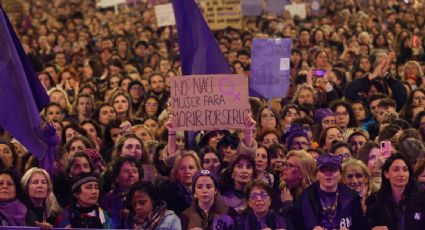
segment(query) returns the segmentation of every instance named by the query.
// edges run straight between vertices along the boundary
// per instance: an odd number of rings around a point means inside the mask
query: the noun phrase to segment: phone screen
[[[387,158],[391,155],[391,151],[392,147],[391,141],[383,141],[380,143],[380,147],[381,157],[383,158]]]
[[[314,69],[313,72],[313,76],[320,77],[324,77],[326,73],[326,71],[322,69]]]

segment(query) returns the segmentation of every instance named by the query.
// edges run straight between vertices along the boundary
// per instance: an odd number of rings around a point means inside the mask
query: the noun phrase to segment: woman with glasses
[[[330,109],[334,112],[336,119],[337,126],[338,126],[343,130],[353,127],[357,127],[357,122],[356,122],[353,110],[351,106],[347,101],[343,100],[338,100],[331,104]]]
[[[370,195],[373,192],[372,187],[372,180],[371,174],[366,165],[362,161],[352,158],[350,158],[342,164],[342,182],[350,188],[356,191],[360,195],[361,199],[363,213],[366,213],[366,200]]]
[[[264,181],[256,179],[252,181],[247,185],[246,190],[246,195],[248,198],[248,206],[239,216],[235,218],[236,225],[236,229],[251,229],[255,230],[266,229],[286,229],[286,224],[284,218],[274,211],[271,208],[273,193],[272,188],[267,185]]]
[[[293,209],[294,203],[299,197],[305,189],[311,185],[315,180],[314,169],[315,171],[315,163],[313,158],[310,154],[303,150],[290,150],[286,156],[283,165],[283,170],[280,179],[279,189],[277,190],[278,198],[273,206],[278,209],[280,209],[280,211],[287,221],[288,227],[292,225],[291,217]]]
[[[293,216],[293,221],[296,228],[302,230],[312,229],[316,230],[333,229],[345,229],[356,230],[364,229],[364,222],[360,199],[358,194],[343,184],[339,183],[341,176],[341,158],[330,154],[322,154],[317,160],[316,176],[318,181],[307,188],[297,201]]]

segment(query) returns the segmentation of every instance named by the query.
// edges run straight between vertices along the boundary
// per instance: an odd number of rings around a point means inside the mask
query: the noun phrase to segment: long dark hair
[[[390,166],[397,160],[401,160],[407,165],[409,173],[409,178],[404,190],[404,195],[405,197],[409,197],[413,194],[418,191],[418,187],[415,179],[414,174],[412,167],[409,163],[403,156],[403,155],[399,152],[395,154],[390,156],[385,162],[382,168],[382,175],[381,173],[382,181],[381,187],[380,189],[377,193],[377,203],[383,205],[385,209],[384,211],[388,211],[387,207],[388,203],[387,201],[388,197],[392,197],[393,196],[392,192],[392,188],[389,179],[385,178],[385,173],[390,171],[389,170]]]
[[[250,155],[246,154],[239,154],[234,161],[230,164],[226,170],[222,175],[221,184],[222,191],[223,193],[227,191],[232,189],[234,186],[234,180],[232,176],[234,169],[239,162],[243,160],[246,160],[252,166],[253,170],[252,180],[253,178],[254,180],[257,176],[257,170],[255,166],[255,162],[254,158]]]

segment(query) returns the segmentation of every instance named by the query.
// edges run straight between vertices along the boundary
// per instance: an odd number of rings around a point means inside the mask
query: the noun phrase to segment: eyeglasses
[[[268,196],[269,195],[265,192],[260,192],[262,193],[254,193],[250,194],[250,200],[257,200],[259,197],[261,200],[265,200]]]
[[[290,169],[298,168],[298,166],[294,164],[288,162],[284,162],[283,165],[284,170],[285,168]]]
[[[361,173],[357,173],[353,174],[348,174],[345,176],[349,179],[353,179],[354,176],[356,179],[360,179],[363,178],[363,174]]]

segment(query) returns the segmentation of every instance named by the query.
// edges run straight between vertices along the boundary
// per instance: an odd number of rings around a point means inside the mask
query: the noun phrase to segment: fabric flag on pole
[[[47,149],[47,145],[43,142],[43,137],[41,127],[42,121],[39,113],[49,102],[49,98],[41,84],[35,72],[18,39],[8,18],[2,7],[0,6],[0,44],[1,49],[0,56],[0,126],[2,127],[27,148],[33,154],[41,161],[43,156]]]
[[[194,0],[172,0],[176,21],[178,36],[178,41],[180,52],[180,58],[182,65],[182,75],[189,75],[222,74],[230,74],[229,64],[222,53],[213,35]],[[195,136],[195,132],[185,132],[185,136],[187,145],[192,148],[194,147],[193,141]]]
[[[180,51],[180,57],[182,65],[182,69],[183,75],[220,74],[230,74],[229,65],[221,51],[215,39],[194,0],[173,0],[172,2],[174,9],[176,20],[178,36],[178,40]]]

